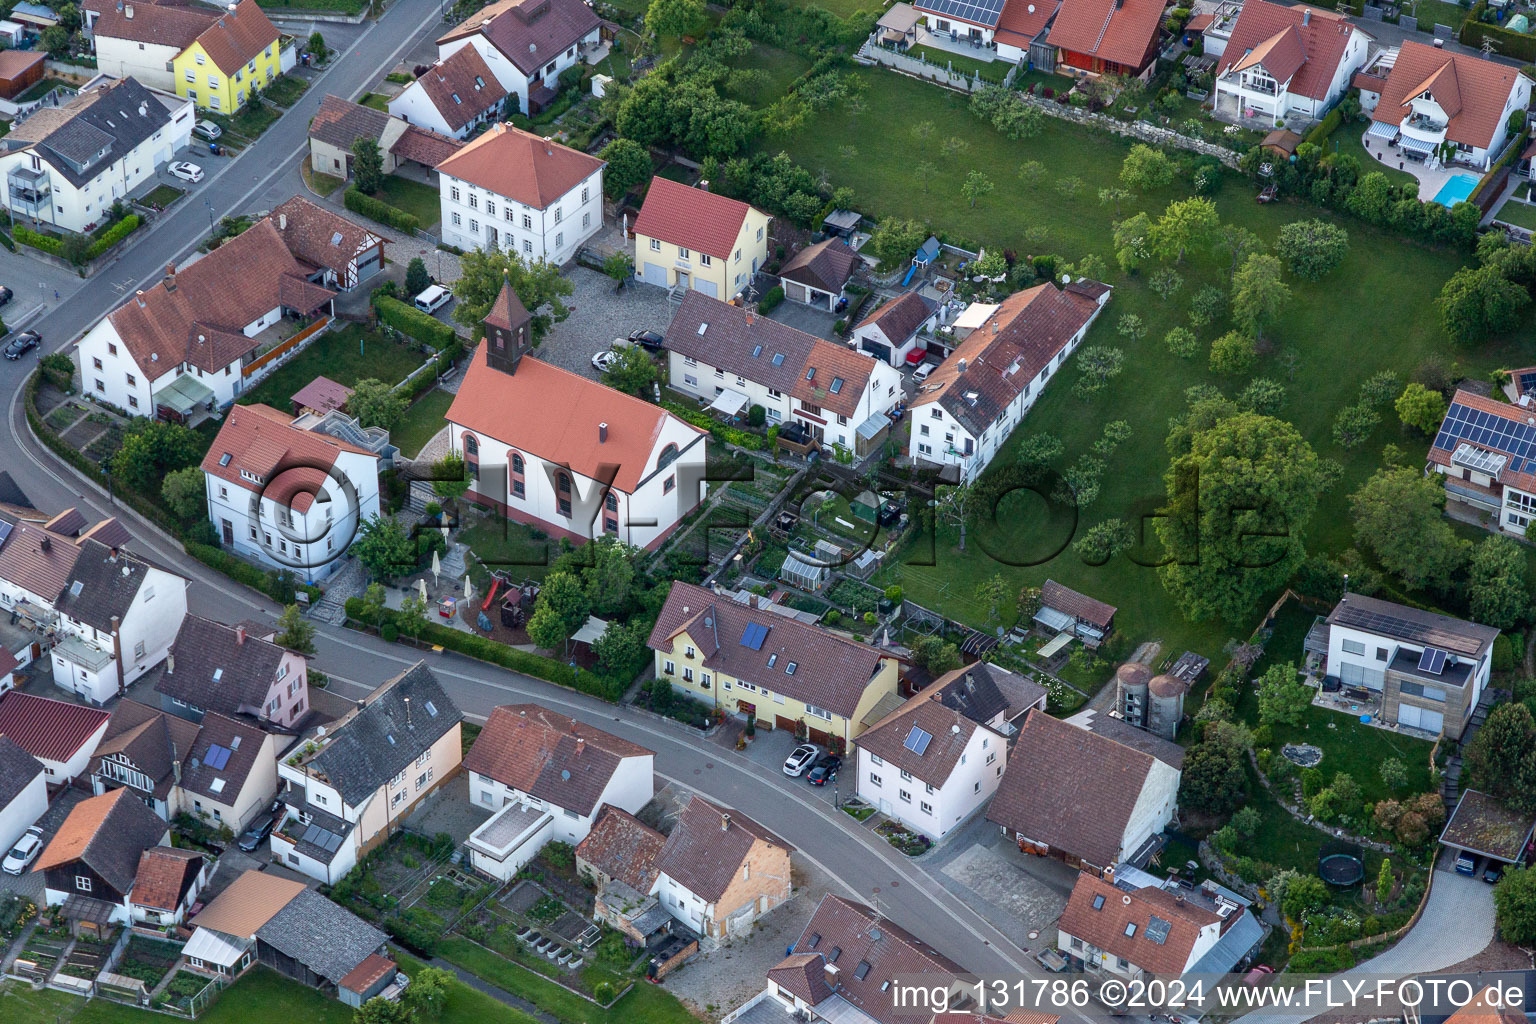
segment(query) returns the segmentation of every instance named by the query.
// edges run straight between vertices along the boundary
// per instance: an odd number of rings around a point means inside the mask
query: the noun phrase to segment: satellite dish
[[[1035,4],[1029,4],[1027,8],[1028,13],[1032,14],[1035,13]]]
[[[325,726],[319,726],[316,730],[316,737],[324,737],[326,734],[326,730]]]
[[[1070,274],[1064,273],[1062,276],[1062,284],[1065,285],[1070,283],[1071,279]]]

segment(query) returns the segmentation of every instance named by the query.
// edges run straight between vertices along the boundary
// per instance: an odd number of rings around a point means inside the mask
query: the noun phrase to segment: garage
[[[785,296],[788,300],[804,303],[809,301],[809,290],[805,285],[798,283],[784,280]]]
[[[776,715],[774,727],[777,729],[786,730],[790,732],[794,732],[797,724],[795,720],[781,715]]]
[[[695,289],[702,294],[712,298],[719,298],[718,286],[715,282],[707,280],[695,278],[693,284]]]
[[[668,269],[662,265],[647,263],[642,264],[642,278],[645,283],[663,287],[668,287]]]
[[[891,364],[892,351],[890,346],[868,339],[861,341],[861,350],[886,363]]]
[[[383,262],[382,246],[376,246],[360,257],[357,266],[356,284],[366,280],[382,268]]]

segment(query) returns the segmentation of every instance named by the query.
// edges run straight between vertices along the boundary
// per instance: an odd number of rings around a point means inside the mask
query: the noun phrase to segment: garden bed
[[[182,944],[159,941],[135,934],[130,940],[118,964],[113,973],[139,980],[144,984],[146,991],[153,990],[181,958]]]
[[[930,839],[913,831],[893,820],[888,820],[875,827],[875,831],[886,839],[888,843],[909,857],[916,857],[926,853],[932,844]]]

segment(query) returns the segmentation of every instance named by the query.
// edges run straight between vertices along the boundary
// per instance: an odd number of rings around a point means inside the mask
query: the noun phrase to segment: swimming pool
[[[1467,200],[1478,184],[1479,179],[1469,174],[1459,173],[1449,178],[1442,186],[1435,196],[1433,201],[1450,208],[1460,202]]]

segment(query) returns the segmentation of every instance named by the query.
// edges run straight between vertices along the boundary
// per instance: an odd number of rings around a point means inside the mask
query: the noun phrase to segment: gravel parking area
[[[543,340],[536,354],[540,359],[596,379],[601,376],[590,363],[592,355],[611,348],[614,338],[626,336],[635,329],[646,328],[665,334],[673,311],[662,288],[631,282],[616,294],[614,281],[601,273],[576,265],[567,273],[575,288],[566,301],[571,310],[569,318],[555,326]]]

